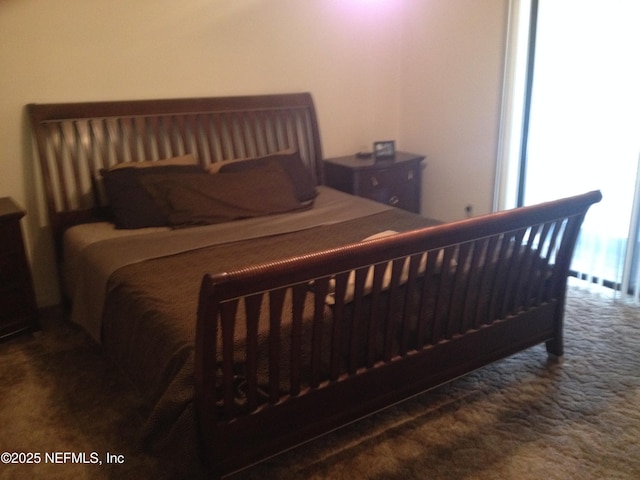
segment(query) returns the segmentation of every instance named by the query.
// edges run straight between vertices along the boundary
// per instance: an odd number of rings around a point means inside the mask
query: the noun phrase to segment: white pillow
[[[147,161],[121,162],[112,166],[107,170],[115,170],[123,168],[142,168],[183,165],[198,165],[197,160],[193,154],[189,153],[184,155],[156,161]]]

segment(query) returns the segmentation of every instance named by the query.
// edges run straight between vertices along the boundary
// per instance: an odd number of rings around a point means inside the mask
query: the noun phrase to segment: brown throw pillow
[[[109,204],[109,208],[113,222],[118,229],[133,229],[168,225],[168,221],[164,213],[159,209],[154,200],[142,186],[140,180],[143,176],[152,175],[163,177],[187,174],[202,173],[203,169],[197,165],[169,165],[150,168],[124,167],[101,171],[105,190]]]
[[[287,212],[299,209],[304,207],[296,197],[289,177],[278,162],[268,162],[263,165],[245,171],[231,172],[223,175],[197,174],[189,174],[174,176],[146,175],[140,178],[142,184],[154,200],[170,225],[175,227],[221,223],[233,220]]]
[[[234,161],[220,162],[220,165],[215,164],[208,170],[212,173],[228,173],[245,171],[262,166],[270,162],[279,163],[290,179],[293,186],[296,197],[300,202],[305,202],[312,201],[317,195],[315,184],[311,174],[300,158],[299,152],[294,150],[287,150],[260,157],[251,158]]]

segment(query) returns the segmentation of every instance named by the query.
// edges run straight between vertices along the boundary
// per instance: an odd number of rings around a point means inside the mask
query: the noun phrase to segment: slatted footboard
[[[196,351],[197,403],[201,431],[209,464],[216,475],[228,473],[520,350],[545,342],[550,353],[561,356],[564,303],[568,270],[577,235],[588,207],[602,198],[598,191],[580,196],[402,234],[301,257],[204,278],[200,296]]]

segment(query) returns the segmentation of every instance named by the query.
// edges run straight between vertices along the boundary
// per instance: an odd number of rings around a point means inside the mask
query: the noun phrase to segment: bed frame
[[[563,316],[568,270],[581,223],[590,205],[601,200],[599,191],[574,197],[390,236],[232,272],[204,272],[199,299],[196,340],[196,403],[203,458],[213,477],[223,476],[402,400],[529,347],[545,342],[550,355],[563,355]],[[297,148],[319,184],[323,179],[320,137],[312,100],[309,93],[265,96],[36,105],[27,106],[38,150],[52,229],[58,249],[64,230],[74,224],[103,219],[104,198],[93,180],[99,169],[120,161],[155,160],[192,152],[202,164],[264,154],[288,148]],[[309,322],[313,334],[306,361],[302,359],[302,318]],[[267,352],[258,347],[258,325],[268,324]],[[243,400],[238,399],[238,357],[243,365]],[[246,334],[238,347],[237,324],[246,320]],[[285,299],[289,299],[291,324],[283,325]],[[314,306],[312,313],[302,311],[310,295]],[[282,332],[291,332],[283,343]]]

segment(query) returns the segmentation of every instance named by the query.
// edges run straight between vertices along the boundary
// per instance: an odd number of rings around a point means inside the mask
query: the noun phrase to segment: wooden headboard
[[[192,153],[203,166],[216,162],[264,155],[289,148],[297,149],[318,184],[323,183],[322,152],[318,124],[312,98],[309,93],[271,95],[123,101],[47,104],[28,104],[27,109],[36,143],[43,179],[49,216],[55,240],[58,246],[64,230],[73,225],[103,219],[104,194],[96,185],[100,170],[121,162],[163,159]]]

